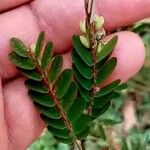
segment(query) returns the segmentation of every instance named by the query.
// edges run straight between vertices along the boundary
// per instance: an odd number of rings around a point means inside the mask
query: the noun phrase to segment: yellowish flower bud
[[[101,15],[100,17],[98,16],[94,16],[94,23],[96,30],[99,30],[103,27],[104,23],[104,19]]]
[[[106,34],[105,30],[102,28],[101,30],[96,33],[96,38],[99,39],[103,38]]]
[[[90,46],[88,38],[87,39],[86,35],[82,35],[81,37],[80,35],[80,40],[83,45],[87,48],[89,48],[89,44]]]
[[[35,52],[36,44],[34,42],[31,46],[31,49],[33,53]]]
[[[102,43],[99,43],[97,49],[97,54],[99,54],[101,52],[103,44],[102,46]]]
[[[82,21],[81,22],[80,20],[79,25],[81,32],[86,33],[86,21],[84,20]]]

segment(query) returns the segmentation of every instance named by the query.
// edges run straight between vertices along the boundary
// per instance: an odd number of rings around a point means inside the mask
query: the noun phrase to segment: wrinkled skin
[[[40,119],[39,114],[30,100],[27,95],[27,90],[24,85],[23,81],[24,81],[23,77],[19,76],[17,71],[13,65],[8,61],[8,53],[10,52],[9,43],[9,39],[14,36],[19,38],[26,42],[29,45],[34,42],[41,30],[45,31],[47,35],[47,39],[53,41],[55,45],[55,52],[63,54],[64,58],[64,68],[70,67],[71,65],[69,50],[71,49],[71,38],[74,33],[79,33],[78,24],[79,20],[84,19],[84,5],[83,0],[37,0],[33,1],[27,0],[0,0],[0,12],[1,10],[0,19],[0,149],[5,150],[24,150],[40,135],[44,128],[44,124]],[[131,24],[146,17],[150,16],[150,0],[120,0],[116,1],[110,0],[96,0],[95,11],[98,15],[103,15],[105,19],[105,28],[108,32],[118,27],[119,27]],[[131,32],[125,31],[116,33],[120,38],[113,54],[118,58],[118,63],[116,68],[111,77],[107,80],[105,84],[115,79],[119,78],[123,81],[126,81],[137,73],[143,64],[145,55],[145,48],[139,36]],[[110,38],[114,35],[111,35],[105,38]]]

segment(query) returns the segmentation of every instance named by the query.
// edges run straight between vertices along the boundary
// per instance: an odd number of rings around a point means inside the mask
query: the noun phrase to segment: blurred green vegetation
[[[146,58],[145,63],[143,67],[137,75],[128,82],[128,87],[122,94],[119,98],[114,100],[110,109],[103,115],[93,122],[91,129],[91,135],[86,142],[86,146],[87,150],[109,150],[107,146],[113,150],[150,150],[150,23],[149,19],[137,23],[131,27],[130,25],[127,29],[139,34],[143,40],[146,48]],[[55,141],[50,133],[45,131],[27,150],[75,150],[74,146],[69,146]],[[127,135],[125,133],[123,130],[123,116],[122,109],[125,103],[126,99],[131,96],[131,94],[136,105],[136,111],[137,126],[131,129]]]

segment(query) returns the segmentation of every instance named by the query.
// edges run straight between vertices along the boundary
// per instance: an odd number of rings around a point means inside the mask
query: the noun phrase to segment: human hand
[[[64,58],[64,67],[70,67],[71,65],[69,53],[71,46],[71,39],[72,35],[79,32],[78,26],[78,22],[84,18],[84,0],[77,0],[39,0],[31,1],[29,0],[13,0],[15,1],[7,0],[0,2],[0,11],[2,12],[0,15],[0,83],[0,148],[3,150],[25,150],[41,133],[44,127],[44,123],[40,119],[39,115],[27,94],[27,90],[24,85],[24,80],[18,73],[15,67],[9,62],[8,55],[10,51],[9,44],[9,39],[12,37],[18,37],[30,45],[35,41],[40,31],[42,30],[46,31],[47,39],[53,41],[55,45],[55,49],[56,53],[62,53]],[[105,20],[105,29],[109,31],[119,27],[131,24],[146,17],[150,16],[150,0],[121,0],[117,1],[107,0],[97,0],[95,13],[104,16]],[[120,32],[116,33],[119,37],[119,41],[113,54],[118,58],[118,65],[108,81],[120,78],[124,82],[137,73],[137,72],[141,67],[144,61],[145,51],[142,41],[135,33],[127,32]],[[20,7],[24,2],[28,2]],[[18,7],[12,10],[12,7]],[[110,35],[109,38],[113,36],[114,35]],[[5,10],[10,10],[6,12]]]

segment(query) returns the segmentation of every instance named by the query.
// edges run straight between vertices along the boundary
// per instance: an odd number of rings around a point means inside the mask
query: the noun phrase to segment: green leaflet
[[[110,57],[110,55],[109,55],[102,60],[98,62],[97,61],[96,68],[98,70],[100,70],[105,64],[109,59]]]
[[[114,70],[116,66],[117,62],[117,59],[114,57],[112,58],[110,60],[109,59],[107,63],[106,61],[106,63],[99,71],[97,75],[97,78],[96,83],[99,84],[106,80],[111,74]]]
[[[93,109],[92,114],[92,118],[95,119],[106,112],[109,108],[111,104],[110,100],[109,102],[105,104],[102,108],[97,109]]]
[[[20,40],[16,38],[11,38],[10,43],[10,45],[13,50],[14,51],[19,55],[23,57],[27,57],[27,48],[24,43]]]
[[[128,144],[125,138],[123,138],[122,141],[122,146],[121,150],[129,150],[128,145]]]
[[[110,101],[111,101],[112,97],[113,99],[114,93],[115,92],[110,92],[112,93],[109,93],[106,95],[99,97],[95,98],[94,101],[93,107],[97,109],[100,108],[104,107],[104,105]]]
[[[123,83],[119,85],[116,87],[116,90],[123,90],[127,88],[129,86],[125,83]]]
[[[113,107],[111,108],[104,114],[99,117],[99,121],[105,124],[106,125],[114,125],[122,122],[123,120],[119,114],[120,113],[116,112],[116,109],[115,111]]]
[[[91,79],[93,75],[92,72],[92,67],[87,66],[85,63],[80,57],[74,49],[72,52],[72,59],[76,68],[85,78],[90,79]]]
[[[65,129],[66,128],[63,122],[61,121],[63,120],[57,119],[53,119],[46,116],[42,114],[41,115],[41,119],[42,117],[43,121],[45,121],[50,127],[58,129]]]
[[[90,94],[91,93],[83,88],[82,87],[79,82],[78,85],[79,92],[83,98],[84,98],[86,102],[89,102],[90,100],[90,96],[91,98]]]
[[[93,107],[97,109],[100,108],[104,107],[105,104],[109,102],[113,99],[115,99],[119,97],[120,95],[120,93],[112,91],[112,92],[109,93],[100,97],[96,97],[94,100],[94,102]]]
[[[90,127],[89,126],[81,132],[76,135],[77,138],[81,140],[86,139],[84,138],[88,138],[87,137],[90,133]]]
[[[53,54],[53,49],[52,51],[53,47],[53,46],[52,42],[48,42],[45,48],[43,56],[41,62],[41,68],[44,69],[46,68],[49,63],[51,59]]]
[[[102,60],[106,57],[111,54],[115,47],[117,43],[118,39],[117,35],[116,37],[115,35],[111,40],[104,45],[101,51],[97,57],[97,60],[98,62]]]
[[[65,95],[63,97],[61,101],[61,104],[64,110],[68,110],[70,108],[77,96],[77,92],[78,88],[76,82],[71,82],[71,84]]]
[[[68,139],[69,135],[69,133],[67,129],[62,129],[62,130],[50,127],[49,125],[47,128],[53,135],[63,139]]]
[[[85,101],[82,97],[78,97],[80,98],[77,98],[73,104],[67,112],[68,117],[71,122],[73,122],[77,120],[81,115],[83,112],[85,108]]]
[[[45,37],[45,33],[43,32],[41,32],[38,37],[36,44],[35,50],[34,54],[35,52],[35,56],[37,59],[40,55],[40,53],[43,47]]]
[[[54,107],[55,105],[52,99],[49,94],[45,93],[41,93],[30,90],[29,89],[28,94],[32,99],[32,100],[41,105],[49,107]]]
[[[32,80],[30,79],[29,79],[25,81],[25,85],[30,89],[37,92],[42,93],[48,93],[49,92],[47,87],[42,84],[41,82]]]
[[[12,52],[9,54],[9,58],[12,63],[18,67],[24,69],[31,70],[35,68],[34,64],[32,62],[29,58],[22,57],[17,54],[18,53]]]
[[[39,73],[38,73],[34,70],[33,70],[19,69],[18,67],[19,72],[30,79],[37,81],[41,81],[42,79]]]
[[[55,119],[60,119],[61,116],[60,115],[56,109],[55,107],[46,107],[41,105],[37,103],[35,103],[35,104],[38,108],[41,114],[42,114],[50,118]]]
[[[120,97],[120,93],[115,91],[115,93],[114,91],[111,98],[113,99],[117,99],[116,98]]]
[[[79,36],[74,35],[72,39],[74,48],[75,48],[75,50],[82,59],[88,66],[92,66],[93,64],[91,55],[89,51],[89,49],[85,48],[82,44],[80,40]]]
[[[89,115],[86,115],[82,114],[75,122],[74,124],[73,122],[73,127],[75,134],[78,134],[85,130],[90,124],[91,118]]]
[[[64,96],[68,89],[71,83],[72,77],[72,70],[71,69],[67,69],[63,71],[59,78],[57,82],[56,89],[56,94],[58,98],[60,98]]]
[[[73,143],[72,139],[68,138],[62,138],[55,136],[54,135],[54,139],[55,139],[60,142],[63,143],[68,144],[72,144]]]
[[[96,93],[95,97],[100,97],[107,94],[111,92],[115,89],[116,89],[119,84],[121,81],[122,80],[116,80],[111,83],[107,85],[100,89],[100,91]]]
[[[73,69],[74,75],[77,80],[84,89],[88,90],[88,91],[92,89],[93,83],[92,79],[87,79],[82,76],[74,66],[73,65]]]
[[[62,67],[63,61],[63,60],[62,56],[59,55],[53,58],[49,73],[48,74],[50,83],[51,83],[55,82],[59,75],[60,75]]]

